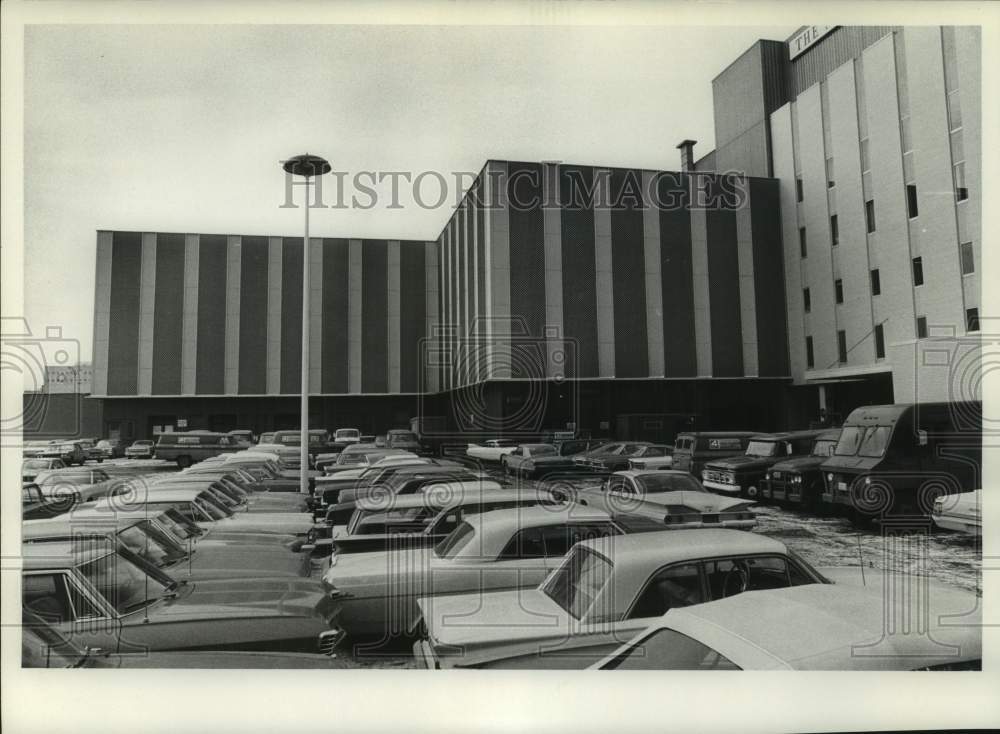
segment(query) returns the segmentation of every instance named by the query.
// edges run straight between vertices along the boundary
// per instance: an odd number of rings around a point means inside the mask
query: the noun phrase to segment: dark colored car
[[[714,491],[757,499],[760,495],[768,469],[777,463],[791,458],[810,455],[817,437],[823,432],[818,430],[757,435],[750,440],[743,455],[707,462],[702,473],[702,480],[705,487]]]
[[[597,473],[610,473],[627,467],[630,459],[642,455],[653,446],[650,442],[638,441],[630,441],[605,444],[597,448],[574,457],[575,466]],[[665,452],[665,447],[660,446],[661,452]]]
[[[416,436],[412,431],[405,429],[394,429],[387,432],[386,437],[387,448],[403,450],[418,454],[424,453],[424,448]]]
[[[680,432],[675,440],[671,469],[687,471],[700,480],[705,464],[710,461],[744,454],[750,439],[761,432],[733,431],[721,432]]]
[[[125,448],[123,442],[119,439],[103,439],[97,442],[96,447],[101,453],[104,459],[122,458],[125,454]]]
[[[822,501],[823,480],[820,468],[824,461],[832,456],[842,429],[833,429],[821,433],[816,439],[809,455],[780,461],[772,466],[768,471],[762,487],[762,498],[782,503],[814,507]]]
[[[619,455],[615,455],[604,457],[601,461],[603,466],[600,470],[613,472],[628,469],[631,461],[636,459],[659,458],[665,457],[671,454],[673,448],[660,444],[642,444],[632,452],[624,451]]]

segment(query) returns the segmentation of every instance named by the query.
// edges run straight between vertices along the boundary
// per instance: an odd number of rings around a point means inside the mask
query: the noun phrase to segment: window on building
[[[874,269],[870,271],[871,281],[871,291],[873,296],[880,295],[881,291],[880,278],[880,274],[879,269]]]
[[[875,232],[876,226],[874,200],[867,200],[865,203],[865,211],[867,232],[871,233]]]
[[[904,154],[912,150],[912,138],[911,131],[910,116],[906,115],[900,119],[900,126],[902,150]]]
[[[907,195],[908,217],[912,219],[918,216],[917,186],[913,184],[906,185]]]
[[[978,308],[971,308],[966,310],[966,316],[967,332],[980,332],[980,326]]]
[[[812,369],[814,366],[814,361],[813,340],[811,336],[806,336],[806,356],[807,368]]]
[[[803,288],[803,304],[805,313],[809,313],[811,310],[811,296],[809,288]]]
[[[882,324],[877,324],[874,329],[875,351],[877,359],[884,359],[885,355],[884,330]]]
[[[965,161],[960,161],[955,164],[953,169],[954,177],[954,183],[957,201],[963,201],[968,199],[968,190],[966,185],[965,168]]]
[[[807,250],[806,227],[799,227],[800,247],[800,256],[803,258],[807,257]]]
[[[960,244],[960,251],[962,274],[965,275],[970,274],[975,272],[974,250],[971,242],[966,242]]]
[[[838,359],[839,363],[844,364],[847,362],[847,353],[846,332],[842,330],[838,330],[837,334],[838,348]]]
[[[831,215],[830,220],[831,240],[833,245],[835,246],[839,244],[839,232],[838,219],[837,215]]]
[[[913,282],[914,286],[920,286],[924,284],[924,279],[922,265],[922,257],[917,257],[912,259]]]
[[[919,316],[916,321],[917,327],[917,338],[922,339],[927,338],[928,331],[927,328],[927,319],[923,316]]]
[[[835,186],[834,169],[834,161],[832,156],[826,158],[826,168],[827,184],[828,188],[832,188]]]
[[[962,128],[963,124],[958,90],[955,90],[947,94],[947,102],[949,125],[949,130],[952,132]]]
[[[844,299],[843,283],[841,279],[837,279],[835,282],[835,289],[836,303],[841,304],[843,303]]]
[[[869,140],[864,137],[860,142],[861,168],[863,173],[867,173],[870,169],[869,146]]]
[[[797,202],[802,202],[804,198],[803,184],[802,179],[797,177],[796,180],[796,198]]]

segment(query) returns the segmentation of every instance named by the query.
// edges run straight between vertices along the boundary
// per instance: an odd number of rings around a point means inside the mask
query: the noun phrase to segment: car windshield
[[[135,564],[115,553],[81,565],[79,569],[84,576],[119,614],[127,614],[142,608],[168,593],[168,587],[155,578],[147,574]]]
[[[590,609],[601,591],[610,578],[613,564],[602,556],[583,546],[577,546],[572,549],[563,562],[548,578],[542,585],[542,591],[559,606],[576,619],[581,619]]]
[[[29,469],[48,469],[50,465],[50,460],[40,460],[36,459],[34,460],[25,460],[22,464],[22,470]]]
[[[681,491],[708,492],[692,475],[685,473],[674,473],[659,472],[655,474],[641,475],[636,477],[636,481],[647,494],[664,492]]]
[[[391,442],[416,442],[416,435],[410,432],[399,432],[397,433],[390,433],[387,439]]]
[[[434,551],[436,556],[440,558],[454,558],[466,546],[475,538],[475,528],[467,522],[462,521],[451,533],[438,543]]]
[[[554,446],[546,445],[536,445],[528,447],[528,454],[533,457],[552,456],[559,454],[557,450]]]
[[[604,669],[633,670],[740,670],[738,666],[715,650],[692,638],[673,630],[664,628],[655,631],[626,650],[604,666]]]
[[[820,440],[815,443],[812,452],[812,456],[821,457],[827,457],[832,456],[837,445],[837,441],[831,440]]]
[[[360,432],[355,429],[338,429],[335,433],[335,438],[357,438],[360,436]]]
[[[779,449],[784,445],[780,442],[756,440],[751,440],[748,444],[745,455],[759,457],[774,457],[781,453]]]
[[[870,457],[880,457],[884,454],[891,435],[891,428],[887,426],[875,426],[868,429],[862,441],[859,451],[859,456]]]
[[[864,427],[860,426],[848,426],[843,429],[835,450],[834,454],[838,456],[852,456],[856,455],[865,431]]]
[[[118,536],[128,549],[158,567],[164,567],[186,556],[183,549],[176,541],[147,521],[143,521],[119,531]]]

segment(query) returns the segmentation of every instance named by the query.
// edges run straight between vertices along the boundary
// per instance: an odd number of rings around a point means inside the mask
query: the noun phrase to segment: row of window
[[[974,254],[971,241],[960,245],[961,275],[967,275],[975,272]],[[922,257],[912,258],[912,280],[914,288],[924,285],[924,277],[922,261]],[[870,271],[871,296],[877,296],[881,294],[881,287],[880,270],[876,268]],[[844,301],[844,291],[842,278],[834,281],[836,303],[841,305]],[[803,306],[806,313],[811,312],[811,295],[810,288],[806,287],[803,291]]]
[[[876,359],[885,359],[885,341],[883,324],[877,324],[873,331]],[[846,364],[848,360],[848,350],[845,330],[837,330],[838,364]],[[980,325],[978,308],[968,308],[966,312],[966,327],[968,332],[980,332]],[[928,328],[926,316],[917,316],[916,321],[916,331],[918,340],[928,338]],[[815,365],[813,340],[813,336],[806,336],[806,361],[808,369],[813,369]]]
[[[968,191],[965,174],[965,160],[956,162],[953,166],[953,179],[956,201],[964,201],[968,199]],[[916,184],[906,184],[908,218],[913,219],[919,215]],[[865,204],[867,230],[870,234],[875,231],[874,200],[867,200]],[[804,198],[802,178],[796,178],[796,190],[797,202],[801,203]],[[827,158],[828,189],[833,187],[834,182],[831,178],[833,167],[832,158]],[[830,218],[835,219],[836,215]]]

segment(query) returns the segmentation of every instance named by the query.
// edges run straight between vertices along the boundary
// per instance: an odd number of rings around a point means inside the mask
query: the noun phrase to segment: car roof
[[[754,440],[793,440],[803,438],[814,438],[818,437],[826,431],[820,429],[810,429],[797,431],[779,432],[755,435]]]
[[[477,526],[485,532],[497,532],[508,536],[516,530],[562,523],[577,522],[595,522],[608,521],[612,518],[609,513],[598,508],[584,507],[577,505],[531,505],[522,507],[493,510],[465,518],[465,521]],[[539,491],[536,496],[544,497]]]
[[[40,538],[58,536],[67,533],[75,535],[92,527],[107,528],[111,526],[118,527],[126,527],[139,523],[146,519],[155,519],[160,513],[153,514],[148,517],[136,512],[123,513],[120,517],[117,513],[102,513],[91,510],[86,512],[75,512],[70,515],[63,515],[53,518],[27,520],[21,523],[22,538]]]
[[[190,501],[202,495],[205,491],[204,486],[197,485],[172,486],[154,485],[150,488],[155,490],[155,494],[146,495],[145,499],[141,499],[131,502],[121,496],[101,499],[97,504],[120,504],[125,506],[152,503],[178,501]]]
[[[367,510],[385,511],[395,509],[407,509],[416,507],[431,506],[443,507],[447,504],[458,504],[469,501],[493,502],[507,500],[515,501],[535,497],[548,498],[549,494],[546,490],[530,489],[490,488],[482,490],[466,486],[461,496],[451,495],[444,497],[444,492],[437,494],[418,493],[393,496],[388,507],[385,500],[366,497],[360,497],[355,500],[357,507]],[[445,499],[450,502],[438,501]]]
[[[941,657],[949,646],[958,646],[962,659],[973,659],[981,655],[981,612],[973,612],[978,606],[972,593],[934,583],[921,598],[921,604],[928,604],[919,615],[930,623],[927,634],[887,634],[885,603],[882,586],[864,587],[828,584],[810,584],[786,588],[748,592],[708,603],[672,610],[666,614],[660,626],[708,629],[713,636],[729,637],[735,642],[746,642],[798,669],[818,669],[885,668],[893,658],[909,657],[912,668],[948,662]],[[947,617],[962,615],[962,624],[948,623]],[[870,646],[870,654],[863,654],[866,646]],[[696,620],[702,625],[686,624]]]
[[[761,535],[740,530],[719,528],[715,529],[682,529],[664,533],[624,535],[584,541],[579,544],[608,557],[615,564],[619,563],[660,566],[670,562],[749,554],[787,553],[787,547],[779,541]]]
[[[114,548],[111,544],[101,545],[90,543],[81,544],[70,541],[60,541],[51,543],[24,543],[21,547],[22,568],[26,570],[60,568],[66,568],[88,562],[114,553]]]

